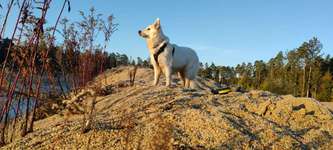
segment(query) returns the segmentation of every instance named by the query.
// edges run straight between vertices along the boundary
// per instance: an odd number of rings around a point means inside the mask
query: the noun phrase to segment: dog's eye
[[[150,30],[150,28],[147,28],[147,30]]]

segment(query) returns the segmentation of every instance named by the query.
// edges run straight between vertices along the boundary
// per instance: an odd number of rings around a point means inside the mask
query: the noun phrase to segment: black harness
[[[164,43],[158,50],[156,54],[155,52],[154,56],[153,54],[155,62],[158,64],[159,64],[158,61],[158,57],[163,51],[164,53],[165,48],[167,47],[167,43]],[[175,49],[173,46],[172,51],[172,56],[174,56]]]

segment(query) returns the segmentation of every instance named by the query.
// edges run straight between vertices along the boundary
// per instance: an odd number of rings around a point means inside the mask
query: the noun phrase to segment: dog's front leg
[[[159,66],[154,66],[154,81],[153,85],[156,86],[158,84],[161,73],[161,68],[160,70]]]
[[[165,70],[166,84],[166,86],[170,87],[171,85],[171,76],[172,72],[171,67],[166,67]]]

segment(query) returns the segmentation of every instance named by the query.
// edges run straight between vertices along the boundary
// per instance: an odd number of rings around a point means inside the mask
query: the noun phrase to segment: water
[[[13,96],[12,102],[9,109],[8,119],[13,119],[15,116],[17,112],[17,107],[19,100],[19,95],[15,94]],[[45,77],[40,87],[40,96],[43,95],[50,95],[50,94],[52,90],[47,79],[47,77]],[[56,83],[56,85],[54,88],[55,92],[56,90],[58,94],[61,94],[61,88],[64,90],[64,92],[66,92],[70,90],[70,87],[68,83],[66,83],[64,78],[62,76],[60,79],[61,87],[60,87],[58,83]],[[20,110],[18,111],[19,115],[24,115],[25,113],[26,112],[28,99],[24,96],[21,96],[20,104],[19,106]],[[8,99],[7,96],[3,96],[3,95],[7,95],[3,92],[2,91],[2,96],[0,96],[0,105],[1,111],[7,100]],[[33,111],[32,110],[36,103],[36,99],[32,97],[30,97],[29,100],[29,111]],[[20,91],[21,85],[20,87],[19,82],[16,87],[16,91]],[[38,90],[33,90],[34,92]],[[35,87],[35,86],[36,85],[32,86]],[[26,91],[28,90],[23,90]]]
[[[10,106],[9,110],[8,119],[10,119],[14,118],[17,112],[16,113],[17,109],[18,101],[19,100],[15,99]],[[27,101],[28,103],[27,99],[22,99],[20,102],[19,108],[20,106],[19,112],[18,110],[19,115],[24,115],[26,111],[27,107]],[[36,100],[32,98],[30,98],[29,103],[29,110],[31,111],[35,105],[36,104]]]

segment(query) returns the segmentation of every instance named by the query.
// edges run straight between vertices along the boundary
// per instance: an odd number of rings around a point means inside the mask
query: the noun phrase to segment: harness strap
[[[172,52],[172,56],[174,56],[175,48],[173,46]]]
[[[167,47],[167,43],[163,43],[163,44],[153,56],[154,56],[154,59],[157,64],[159,64],[158,61],[158,57],[163,51],[164,53],[165,48]],[[175,49],[173,46],[172,52],[172,56],[174,56]]]

